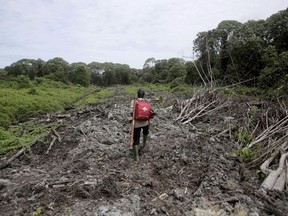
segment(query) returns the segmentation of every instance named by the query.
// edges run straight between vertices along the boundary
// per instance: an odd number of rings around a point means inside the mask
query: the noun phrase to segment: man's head
[[[144,98],[145,94],[145,91],[141,89],[139,89],[137,93],[138,98]]]

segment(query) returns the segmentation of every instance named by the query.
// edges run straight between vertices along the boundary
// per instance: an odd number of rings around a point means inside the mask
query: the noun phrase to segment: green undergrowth
[[[151,84],[147,83],[145,84],[139,84],[129,85],[124,87],[124,93],[125,93],[132,96],[137,94],[137,90],[140,89],[142,89],[147,92],[157,92],[155,93],[162,92],[179,94],[191,94],[193,93],[195,88],[189,85],[184,84],[178,85],[159,84]]]
[[[83,87],[79,85],[69,85],[47,79],[41,78],[31,81],[27,77],[21,76],[16,78],[0,80],[0,154],[3,154],[12,150],[23,147],[27,147],[36,140],[43,136],[52,129],[55,125],[42,124],[29,121],[29,118],[49,113],[62,112],[66,106],[72,106],[78,109],[84,108],[86,106],[92,104],[102,103],[109,99],[113,94],[113,88],[99,89],[101,88],[93,86],[87,87]],[[25,122],[23,123],[14,124],[18,122]]]
[[[27,117],[60,111],[66,106],[78,100],[83,95],[87,92],[91,91],[91,89],[79,86],[73,85],[67,85],[60,82],[57,82],[46,79],[39,79],[32,82],[26,79],[28,78],[19,77],[9,81],[4,81],[0,82],[0,126],[4,127],[8,126],[11,122],[15,122]]]
[[[236,86],[232,87],[222,87],[220,88],[220,92],[230,97],[240,99],[257,99],[266,98],[267,96],[265,93],[265,92],[258,88],[254,87]]]
[[[28,147],[37,140],[42,137],[46,135],[50,132],[52,128],[55,128],[59,125],[55,123],[53,124],[42,124],[31,121],[29,121],[22,124],[20,124],[16,126],[11,126],[7,128],[0,127],[0,154],[3,154],[16,149],[24,147]]]
[[[87,106],[92,105],[104,103],[110,99],[114,94],[115,88],[113,87],[108,87],[110,88],[97,89],[93,91],[86,95],[75,103],[75,105],[79,108],[77,109],[81,109]]]

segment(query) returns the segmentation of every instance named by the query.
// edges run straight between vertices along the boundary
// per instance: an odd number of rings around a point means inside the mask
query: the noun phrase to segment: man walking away
[[[155,114],[153,111],[150,103],[144,100],[145,92],[144,90],[140,89],[139,89],[137,93],[137,98],[134,99],[131,103],[131,113],[133,117],[135,118],[131,120],[134,121],[134,130],[132,129],[134,131],[133,138],[133,145],[134,159],[139,162],[139,145],[140,141],[141,131],[142,129],[143,135],[143,142],[141,148],[142,150],[145,146],[147,141],[147,138],[149,133],[149,129],[150,119],[153,118],[154,114]]]

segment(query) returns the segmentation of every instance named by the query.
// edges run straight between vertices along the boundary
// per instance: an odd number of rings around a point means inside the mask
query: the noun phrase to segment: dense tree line
[[[279,88],[288,89],[288,8],[275,14],[265,20],[259,20],[257,21],[251,20],[245,23],[231,20],[223,21],[214,29],[207,31],[198,33],[196,38],[193,43],[193,61],[184,61],[178,58],[174,58],[167,60],[156,60],[152,58],[147,59],[144,65],[142,79],[147,82],[151,82],[168,83],[182,80],[189,84],[204,85],[226,85],[238,83],[248,86],[255,86],[263,88]]]
[[[194,77],[201,73],[207,79],[204,79],[208,84],[211,80],[220,84],[242,83],[248,86],[258,86],[264,88],[270,87],[274,88],[283,87],[288,88],[288,8],[275,14],[265,20],[259,20],[257,21],[251,20],[243,24],[236,21],[222,21],[215,29],[205,32],[199,32],[194,43],[194,51],[197,58],[194,65],[187,74],[186,80],[190,83],[195,82]],[[203,82],[202,79],[197,81]]]
[[[134,69],[125,64],[103,63],[93,62],[87,65],[84,63],[74,63],[70,64],[61,58],[54,58],[46,62],[40,59],[35,60],[31,59],[23,59],[5,68],[4,71],[10,76],[26,75],[31,79],[38,77],[46,77],[68,83],[79,84],[85,86],[92,84],[102,86],[107,86],[117,84],[129,84],[135,82],[162,83],[170,83],[172,87],[185,82],[192,85],[226,85],[238,83],[248,86],[254,86],[266,89],[273,88],[280,88],[286,91],[288,86],[288,8],[275,14],[264,20],[251,20],[245,23],[231,20],[222,21],[216,28],[208,31],[198,33],[196,38],[193,43],[193,57],[188,62],[180,58],[174,58],[158,60],[154,58],[148,58],[145,62],[142,69]]]
[[[51,59],[46,62],[40,59],[35,60],[33,59],[22,59],[4,68],[4,71],[6,71],[8,76],[12,76],[16,77],[22,75],[26,76],[33,80],[38,77],[44,77],[63,82],[68,84],[69,83],[78,84],[84,86],[88,86],[91,84],[102,86],[107,86],[117,84],[129,84],[137,80],[137,76],[138,70],[130,68],[128,65],[124,64],[105,63],[101,63],[93,62],[88,65],[82,62],[70,64],[62,58],[58,57]]]

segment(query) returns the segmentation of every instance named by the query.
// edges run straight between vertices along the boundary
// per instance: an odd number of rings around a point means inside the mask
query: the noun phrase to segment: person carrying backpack
[[[133,139],[133,145],[134,159],[139,162],[139,151],[140,151],[145,147],[147,140],[147,139],[149,132],[149,128],[150,120],[155,114],[153,111],[150,103],[144,100],[145,92],[144,90],[140,89],[139,89],[137,93],[137,97],[131,102],[131,104],[132,124],[131,139]],[[139,149],[140,138],[141,134],[141,129],[143,133],[143,140],[141,148]]]

